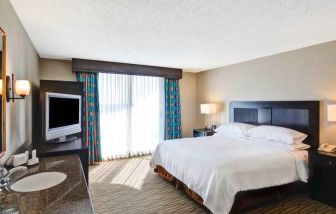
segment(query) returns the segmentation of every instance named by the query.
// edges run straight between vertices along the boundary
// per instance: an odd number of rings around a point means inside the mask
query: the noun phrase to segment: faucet
[[[9,185],[10,185],[12,180],[11,179],[11,175],[16,172],[19,171],[27,171],[27,167],[23,166],[21,166],[15,167],[8,171],[4,166],[0,166],[0,192],[9,192]]]

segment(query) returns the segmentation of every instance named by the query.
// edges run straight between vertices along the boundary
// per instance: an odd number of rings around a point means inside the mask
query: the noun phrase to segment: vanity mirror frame
[[[6,90],[6,74],[7,76],[6,69],[6,34],[4,30],[0,27],[0,34],[2,38],[2,72],[1,79],[3,80],[2,83],[2,92],[3,92],[1,97],[2,101],[1,106],[2,104],[1,118],[1,122],[2,128],[1,126],[2,136],[2,146],[0,152],[0,156],[1,158],[4,154],[5,156],[6,148],[6,108],[7,100],[6,102],[7,97],[6,93],[4,93]]]

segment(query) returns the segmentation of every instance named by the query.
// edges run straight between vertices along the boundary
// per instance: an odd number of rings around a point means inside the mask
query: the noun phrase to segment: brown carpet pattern
[[[177,214],[184,214],[188,213],[197,214],[209,213],[206,209],[196,203],[187,196],[182,191],[176,190],[174,186],[157,175],[153,171],[149,166],[149,157],[139,157],[137,158],[125,159],[110,161],[106,161],[98,165],[90,166],[90,193],[95,211],[98,214],[112,213],[132,214],[150,213],[161,214],[168,214],[172,213]],[[244,212],[248,214],[272,213],[281,214],[289,214],[293,213],[308,214],[318,213],[329,214],[336,214],[336,210],[326,205],[311,200],[304,194],[299,196],[291,197],[264,205],[260,207]]]

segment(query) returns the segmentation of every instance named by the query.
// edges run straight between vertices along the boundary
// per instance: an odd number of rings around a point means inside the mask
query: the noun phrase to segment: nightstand
[[[202,129],[193,129],[193,137],[199,137],[206,136],[210,136],[214,135],[215,132],[212,130],[205,130],[204,128]]]
[[[320,202],[327,204],[331,206],[336,207],[336,153],[329,153],[318,151],[310,151],[309,154],[309,184],[311,188],[311,198]]]

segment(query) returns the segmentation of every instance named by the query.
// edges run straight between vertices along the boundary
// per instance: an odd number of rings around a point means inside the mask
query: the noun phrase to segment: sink
[[[52,171],[50,172],[43,172],[34,174],[23,178],[15,182],[11,185],[11,189],[17,192],[29,192],[38,191],[50,188],[59,184],[65,180],[67,176],[66,174],[60,172]]]

